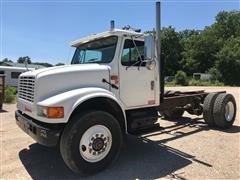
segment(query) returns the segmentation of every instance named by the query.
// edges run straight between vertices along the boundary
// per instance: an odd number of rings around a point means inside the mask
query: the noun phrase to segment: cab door
[[[119,66],[119,86],[120,98],[122,102],[125,106],[129,108],[140,107],[144,107],[156,104],[156,85],[157,79],[155,75],[155,70],[150,70],[146,68],[145,63],[141,63],[140,59],[144,59],[144,41],[142,40],[127,38],[123,39],[121,56]]]

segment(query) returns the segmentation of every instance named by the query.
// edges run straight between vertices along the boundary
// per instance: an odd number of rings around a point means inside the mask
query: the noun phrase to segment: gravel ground
[[[84,178],[89,179],[155,179],[159,178],[178,179],[240,179],[240,111],[238,110],[236,120],[233,127],[224,131],[209,129],[203,122],[202,117],[192,116],[186,113],[182,119],[174,122],[164,120],[160,120],[161,128],[159,131],[138,137],[132,136],[128,136],[126,146],[124,147],[119,159],[108,169],[96,175]],[[0,161],[1,165],[1,179],[75,179],[79,177],[71,172],[64,164],[57,148],[47,148],[35,143],[32,139],[18,128],[15,123],[14,112],[16,108],[15,104],[8,105],[4,104],[4,112],[0,112],[1,130],[0,128],[1,136],[1,157]],[[240,88],[222,87],[175,87],[166,89],[186,91],[187,90],[206,89],[208,91],[218,91],[225,90],[235,96],[238,108],[240,107]]]

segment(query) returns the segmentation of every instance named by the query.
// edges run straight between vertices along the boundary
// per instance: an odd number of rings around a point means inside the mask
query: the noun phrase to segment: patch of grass
[[[16,99],[16,97],[17,89],[15,87],[11,87],[9,86],[5,88],[4,98],[4,102],[7,103],[14,103]]]
[[[187,86],[224,86],[224,83],[220,82],[216,80],[217,81],[209,81],[211,80],[207,81],[197,80],[191,79],[187,79]],[[177,84],[176,80],[172,80],[174,81],[166,82],[165,85],[167,87],[182,86],[181,84]]]
[[[172,80],[174,81],[167,82],[166,81],[165,86],[169,87],[173,87],[177,86],[176,80]]]
[[[222,83],[218,81],[209,81],[195,80],[193,79],[189,81],[188,84],[190,86],[224,86],[224,83]]]

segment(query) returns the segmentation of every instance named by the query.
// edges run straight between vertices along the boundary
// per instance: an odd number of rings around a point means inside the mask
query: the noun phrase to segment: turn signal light
[[[63,118],[64,116],[64,108],[62,107],[48,107],[47,110],[47,117],[50,118]]]

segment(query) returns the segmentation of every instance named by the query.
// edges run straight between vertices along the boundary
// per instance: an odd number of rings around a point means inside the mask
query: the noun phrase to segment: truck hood
[[[24,73],[21,74],[21,76],[34,76],[34,77],[38,76],[42,76],[54,74],[59,73],[64,73],[78,71],[86,71],[103,70],[107,70],[111,67],[107,65],[93,64],[78,64],[76,65],[70,65],[58,66],[46,68],[40,68],[42,69],[28,71]]]
[[[109,85],[103,82],[103,78],[109,81],[110,66],[106,65],[94,64],[82,64],[80,65],[69,65],[47,68],[31,71],[21,74],[20,77],[24,76],[28,76],[35,77],[34,94],[34,101],[37,102],[44,100],[50,97],[61,93],[80,88],[91,87],[96,87],[105,89],[109,90]]]

